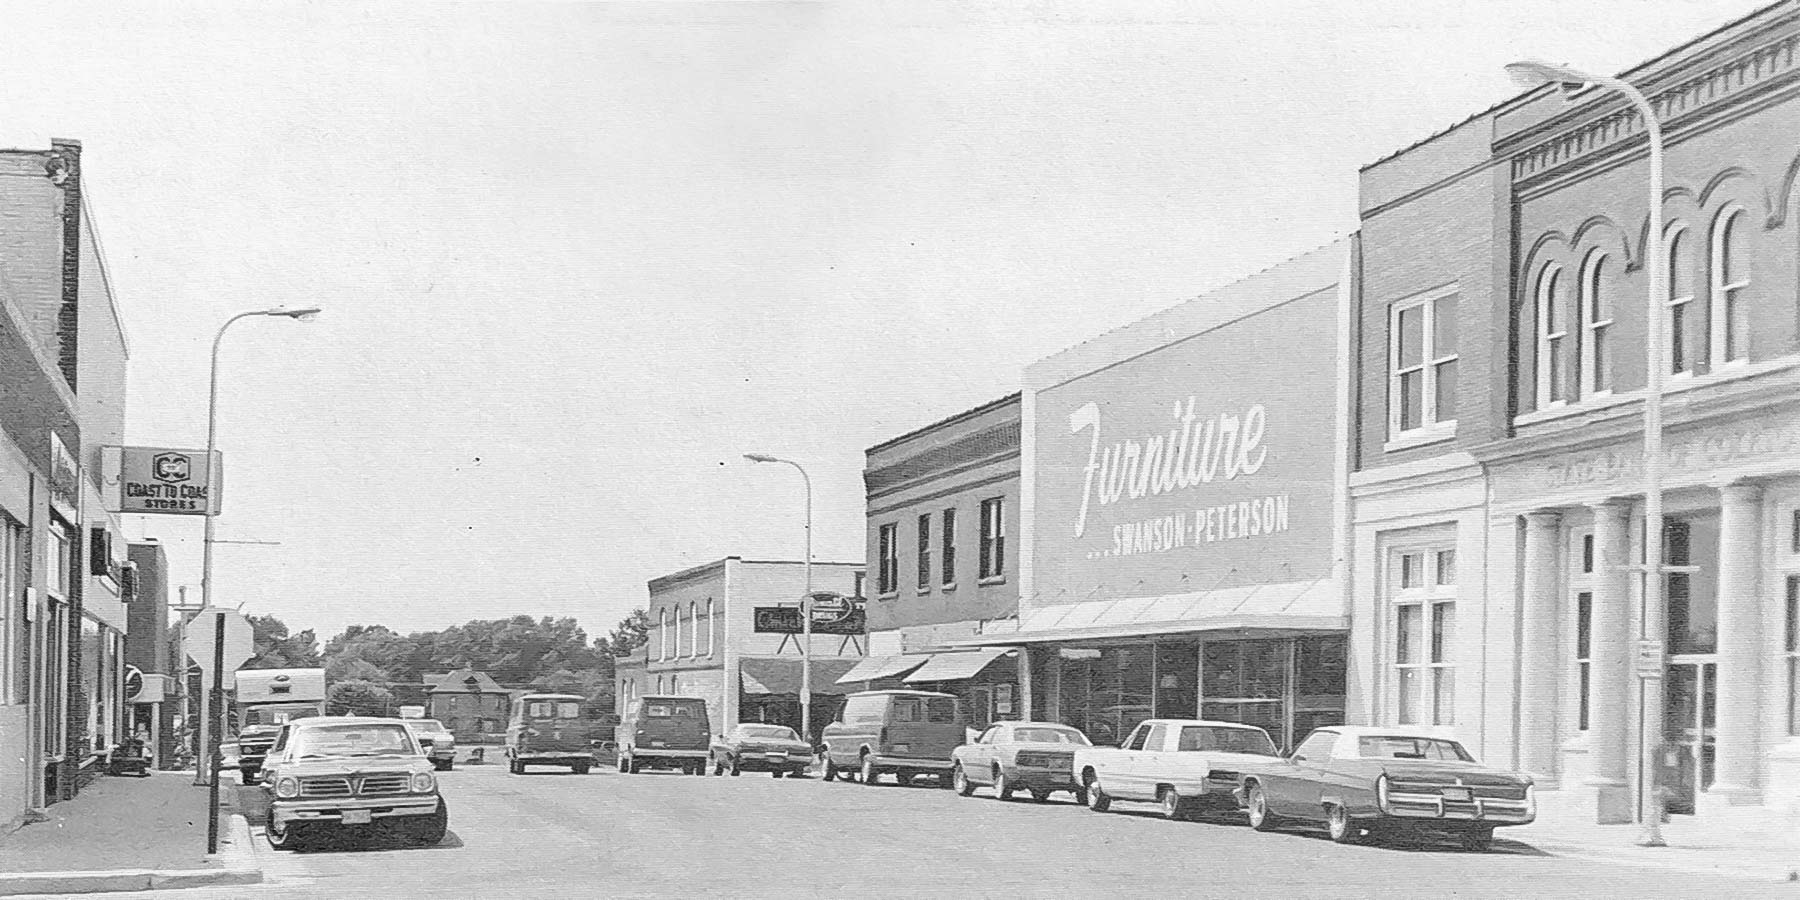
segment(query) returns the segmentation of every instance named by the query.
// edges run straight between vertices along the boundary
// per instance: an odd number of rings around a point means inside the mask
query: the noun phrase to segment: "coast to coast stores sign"
[[[143,447],[121,447],[120,452],[118,511],[124,513],[191,515],[218,514],[220,498],[217,491],[209,490],[209,473],[217,472],[218,477],[211,480],[215,486],[222,481],[220,455],[215,453],[210,467],[204,451]]]
[[[1310,580],[1330,572],[1334,476],[1335,298],[1329,294],[1294,301],[1038,392],[1035,403],[1034,588],[1039,605],[1205,591],[1210,587]]]

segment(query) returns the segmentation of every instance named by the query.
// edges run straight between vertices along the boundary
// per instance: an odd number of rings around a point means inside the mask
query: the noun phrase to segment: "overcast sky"
[[[208,341],[230,313],[277,304],[326,306],[317,323],[252,318],[233,327],[223,355],[219,442],[228,468],[220,537],[216,558],[217,600],[331,635],[354,622],[417,630],[515,614],[573,616],[598,635],[646,598],[645,580],[720,557],[799,558],[802,490],[793,469],[741,461],[756,449],[803,460],[814,478],[816,558],[863,558],[863,449],[1016,389],[1022,366],[1084,339],[1323,244],[1354,229],[1357,168],[1514,94],[1500,66],[1528,55],[1616,72],[1756,8],[1751,2],[1592,0],[937,4],[903,3],[342,4],[26,6],[5,9],[0,145],[44,149],[52,136],[84,141],[85,180],[131,343],[129,440],[145,445],[204,446]],[[200,585],[199,523],[174,517],[138,517],[126,530],[169,543],[176,584]],[[1250,360],[1251,377],[1280,363]]]

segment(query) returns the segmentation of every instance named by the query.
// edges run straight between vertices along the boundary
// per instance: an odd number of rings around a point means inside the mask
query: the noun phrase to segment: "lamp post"
[[[782,463],[793,466],[801,474],[805,491],[805,552],[803,565],[804,591],[800,604],[802,624],[802,676],[799,695],[803,739],[811,746],[814,742],[811,726],[811,692],[812,596],[813,589],[812,572],[812,496],[809,477],[805,469],[798,462],[760,453],[746,453],[743,457],[755,463]]]
[[[204,524],[201,608],[211,608],[212,597],[213,546],[215,542],[215,513],[220,476],[219,467],[215,465],[219,351],[222,339],[230,326],[241,319],[257,316],[274,316],[302,320],[320,313],[317,307],[293,309],[274,307],[269,309],[241,312],[226,320],[219,328],[212,343],[209,386],[208,423],[206,453],[207,479]],[[220,762],[220,734],[208,735],[215,725],[215,717],[223,717],[223,689],[220,679],[215,678],[210,698],[200,722],[201,753],[197,759],[196,769],[205,768],[206,775],[204,782],[197,778],[195,783],[212,783],[214,798],[217,791],[217,772]]]
[[[1599,85],[1622,95],[1636,108],[1644,123],[1648,143],[1649,181],[1649,214],[1644,265],[1648,270],[1646,305],[1646,385],[1643,406],[1644,553],[1642,598],[1636,668],[1641,683],[1638,738],[1639,767],[1637,808],[1642,828],[1637,842],[1644,846],[1666,846],[1660,827],[1665,807],[1658,783],[1658,760],[1664,716],[1663,675],[1667,612],[1663,577],[1662,410],[1665,361],[1664,350],[1666,260],[1662,205],[1664,189],[1663,136],[1655,109],[1641,91],[1622,79],[1588,74],[1567,66],[1535,61],[1520,61],[1504,67],[1517,83],[1527,88],[1556,83],[1564,86]]]

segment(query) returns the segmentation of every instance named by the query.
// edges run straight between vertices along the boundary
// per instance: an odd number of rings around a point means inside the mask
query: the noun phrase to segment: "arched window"
[[[1536,407],[1541,410],[1567,401],[1566,367],[1567,331],[1564,281],[1562,267],[1551,263],[1540,272],[1535,293],[1537,326],[1536,366],[1537,370]]]
[[[665,693],[664,688],[664,677],[660,675],[657,678],[657,692],[659,695]]]
[[[1669,230],[1666,248],[1668,270],[1667,275],[1669,330],[1667,337],[1669,372],[1676,374],[1693,372],[1694,359],[1689,347],[1692,332],[1691,309],[1694,295],[1693,265],[1690,239],[1685,226],[1677,225]]]
[[[1734,204],[1725,208],[1715,220],[1712,233],[1709,320],[1709,363],[1715,368],[1731,362],[1748,360],[1749,336],[1747,306],[1743,299],[1750,281],[1746,229],[1740,227],[1747,218],[1742,207]]]
[[[1610,346],[1608,334],[1613,318],[1610,280],[1613,268],[1610,258],[1599,250],[1588,255],[1581,285],[1581,332],[1578,396],[1590,396],[1609,393],[1612,387]]]
[[[699,623],[697,602],[690,602],[689,614],[690,622],[690,638],[689,657],[698,657],[698,637]]]
[[[706,605],[707,635],[707,656],[711,659],[715,654],[715,635],[714,612],[714,599],[709,598]]]
[[[681,654],[681,611],[678,605],[673,608],[673,616],[674,630],[672,647],[674,656],[679,658]]]
[[[667,608],[659,609],[658,616],[658,660],[666,659],[668,655],[668,633]]]
[[[674,694],[679,694],[678,680],[678,676],[672,675],[669,678],[669,693]]]

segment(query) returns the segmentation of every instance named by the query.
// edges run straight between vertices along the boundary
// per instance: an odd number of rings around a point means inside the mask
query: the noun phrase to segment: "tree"
[[[622,657],[647,644],[649,639],[650,620],[646,609],[640,608],[634,610],[617,625],[609,637],[602,639],[615,657]]]
[[[255,669],[320,667],[323,663],[314,631],[310,629],[291,635],[285,623],[273,616],[248,615],[253,631],[253,648],[255,655],[243,668]]]
[[[394,700],[392,692],[380,685],[360,680],[350,680],[331,685],[328,691],[328,712],[335,715],[364,715],[381,716],[394,714]]]

